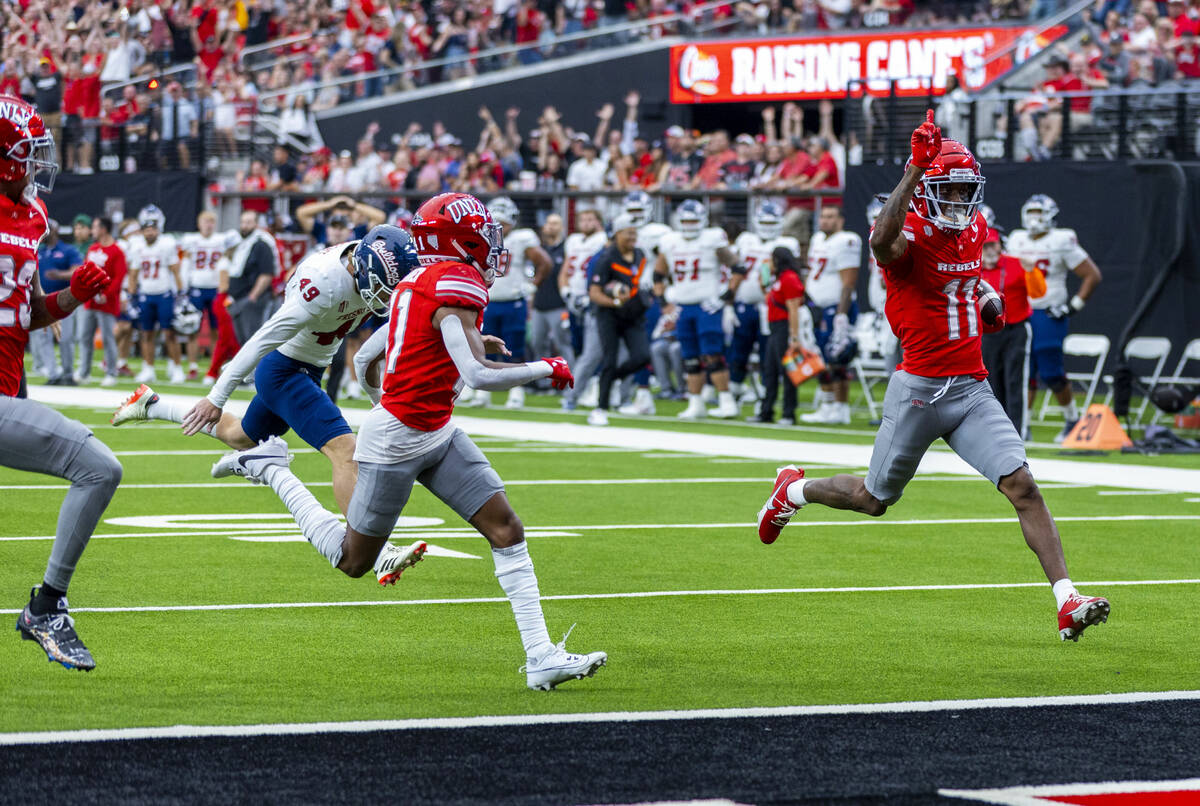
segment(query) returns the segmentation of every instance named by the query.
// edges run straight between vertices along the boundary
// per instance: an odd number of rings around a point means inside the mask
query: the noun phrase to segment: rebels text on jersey
[[[177,289],[170,268],[180,263],[178,246],[174,238],[168,235],[159,235],[152,244],[147,243],[141,234],[132,235],[125,250],[129,272],[138,272],[138,293],[152,295],[169,293],[184,289]]]
[[[1079,245],[1073,229],[1055,228],[1035,240],[1025,229],[1014,230],[1009,237],[1004,251],[1020,259],[1030,262],[1045,275],[1047,290],[1042,297],[1030,300],[1032,309],[1046,309],[1055,305],[1062,305],[1068,302],[1067,275],[1090,257]]]
[[[566,273],[568,294],[574,297],[586,297],[588,292],[587,264],[591,257],[604,248],[607,240],[603,230],[589,235],[574,233],[568,236],[564,244],[564,266]]]
[[[903,347],[903,358],[900,368],[914,375],[929,377],[969,375],[980,381],[988,376],[981,358],[980,324],[976,293],[981,274],[981,250],[988,228],[980,213],[970,228],[959,233],[943,232],[910,210],[902,230],[909,247],[895,262],[881,266],[887,286],[886,318]]]
[[[24,355],[30,323],[30,290],[33,277],[37,269],[37,246],[48,230],[48,217],[44,203],[36,198],[29,202],[14,203],[6,196],[0,195],[0,394],[12,397],[18,393],[24,368]]]
[[[799,242],[792,236],[782,236],[765,241],[755,233],[747,231],[740,234],[734,243],[734,250],[740,262],[746,269],[746,279],[738,286],[735,296],[735,302],[750,304],[762,302],[765,298],[762,283],[762,267],[767,264],[776,248],[786,248],[797,258],[801,252]]]
[[[182,237],[180,246],[187,261],[187,280],[190,288],[213,289],[218,288],[220,267],[225,258],[226,249],[234,247],[240,238],[231,238],[231,233],[215,233],[207,238],[199,233],[190,233]]]
[[[309,318],[305,326],[278,348],[279,352],[290,358],[320,367],[328,366],[346,335],[356,329],[372,315],[359,293],[354,277],[347,271],[343,258],[351,253],[358,242],[354,241],[319,250],[301,262],[288,282],[285,293],[285,304],[297,303]]]
[[[816,306],[823,308],[837,305],[841,299],[843,283],[840,273],[844,269],[857,268],[861,265],[862,242],[859,234],[847,231],[840,231],[830,235],[819,231],[813,235],[809,246],[808,257],[809,270],[805,282],[806,292]]]
[[[477,270],[461,262],[445,261],[416,269],[408,274],[396,288],[391,301],[381,405],[406,426],[421,431],[434,431],[446,425],[450,418],[460,378],[458,371],[444,344],[441,332],[433,323],[434,314],[441,307],[465,308],[476,312],[475,328],[482,326],[483,311],[488,302],[488,291]]]
[[[696,304],[717,298],[721,294],[724,276],[716,251],[729,245],[727,236],[722,228],[710,227],[703,229],[697,238],[689,239],[677,232],[671,232],[664,236],[659,245],[660,256],[664,258],[673,289],[672,298],[677,304]]]
[[[541,245],[539,239],[532,229],[525,228],[512,230],[504,239],[504,245],[510,252],[510,264],[504,276],[497,277],[491,288],[490,297],[496,301],[513,301],[527,296],[528,285],[533,275],[530,262],[526,256],[527,249]]]

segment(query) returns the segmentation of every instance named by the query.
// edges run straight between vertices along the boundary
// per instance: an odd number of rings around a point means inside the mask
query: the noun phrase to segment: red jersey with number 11
[[[392,296],[381,405],[406,426],[421,431],[434,431],[446,425],[451,415],[460,375],[444,344],[441,332],[433,323],[433,316],[439,307],[466,308],[477,312],[476,329],[482,325],[483,311],[488,302],[488,290],[477,269],[459,262],[443,261],[419,268],[409,273],[396,288]]]
[[[981,250],[988,228],[980,213],[969,228],[961,232],[941,230],[910,210],[902,227],[909,246],[899,259],[881,267],[886,281],[887,293],[885,315],[903,348],[903,359],[899,368],[914,375],[929,377],[969,375],[981,381],[988,376],[981,355],[981,327],[976,298],[981,272]]]
[[[9,197],[0,195],[0,394],[14,396],[18,393],[24,366],[24,356],[30,322],[30,290],[33,277],[37,269],[37,245],[47,231],[48,216],[43,202],[36,198],[31,202],[14,203]]]

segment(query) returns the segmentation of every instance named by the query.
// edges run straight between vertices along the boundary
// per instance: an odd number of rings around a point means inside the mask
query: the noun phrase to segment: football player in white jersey
[[[333,491],[341,512],[345,512],[356,481],[355,437],[339,410],[320,386],[321,376],[346,335],[371,316],[386,310],[392,290],[407,272],[418,267],[417,252],[409,234],[395,227],[382,224],[369,231],[363,240],[341,243],[312,254],[301,262],[288,282],[283,305],[243,346],[225,367],[209,394],[188,410],[185,405],[161,399],[149,386],[143,385],[113,414],[112,425],[133,421],[158,420],[181,423],[185,434],[205,433],[238,450],[247,449],[272,436],[279,436],[291,430],[330,459],[333,467]],[[222,411],[234,389],[253,373],[256,394],[242,418]],[[215,478],[234,474],[238,471],[223,460],[212,468]]]
[[[1074,230],[1056,227],[1055,220],[1059,212],[1056,202],[1042,193],[1031,197],[1021,208],[1022,228],[1012,231],[1005,245],[1005,251],[1020,259],[1026,271],[1040,270],[1045,276],[1047,290],[1044,296],[1030,300],[1032,311],[1030,321],[1032,332],[1030,377],[1036,375],[1049,389],[1064,411],[1065,425],[1055,441],[1061,443],[1080,417],[1064,367],[1062,347],[1069,328],[1067,318],[1080,311],[1101,281],[1101,271],[1078,243]],[[1069,296],[1066,279],[1072,272],[1082,280],[1076,295]]]
[[[862,252],[861,236],[844,229],[845,220],[841,209],[836,205],[823,205],[818,221],[818,231],[811,239],[808,252],[808,272],[805,281],[805,292],[820,315],[815,315],[817,342],[824,356],[826,368],[818,377],[826,401],[814,412],[800,416],[804,422],[827,424],[850,424],[847,368],[856,350],[852,328],[857,319],[856,287]]]
[[[131,299],[135,300],[140,312],[138,326],[141,331],[141,348],[144,366],[136,379],[143,384],[156,380],[154,366],[157,331],[163,332],[168,354],[168,380],[172,383],[184,383],[184,375],[181,363],[182,352],[177,337],[172,328],[176,296],[188,290],[180,269],[180,258],[178,244],[173,237],[162,233],[166,217],[156,205],[148,205],[137,214],[141,232],[130,237],[126,251],[128,267],[128,289]]]
[[[197,216],[197,232],[185,234],[180,240],[184,271],[189,289],[188,298],[197,310],[208,317],[211,331],[214,337],[217,331],[217,321],[213,306],[218,290],[220,270],[228,265],[227,252],[240,241],[235,232],[216,233],[216,218],[213,212],[205,210]],[[197,359],[199,355],[198,333],[188,340],[187,351],[189,363],[188,380],[197,380],[199,376]]]
[[[884,358],[889,377],[900,363],[902,356],[899,340],[888,323],[885,311],[887,291],[885,278],[872,251],[867,249],[867,257],[869,270],[868,289],[868,301],[876,316],[875,332],[879,351]],[[868,205],[866,211],[867,224],[869,229],[873,228],[887,198],[887,194],[876,194]]]
[[[745,384],[749,360],[754,347],[758,345],[760,360],[766,354],[764,279],[770,278],[770,261],[773,250],[780,247],[785,248],[798,258],[801,250],[799,242],[794,237],[782,235],[783,221],[783,208],[775,201],[764,201],[755,212],[751,230],[741,233],[735,241],[733,249],[738,259],[746,271],[746,279],[737,286],[732,311],[736,318],[726,356],[730,367],[730,389],[744,403],[757,401],[752,384]]]
[[[681,346],[688,389],[688,406],[678,416],[682,419],[699,419],[709,415],[727,419],[739,416],[740,407],[729,388],[729,373],[725,356],[723,311],[733,300],[746,271],[730,248],[726,233],[720,227],[708,227],[708,212],[699,201],[688,200],[681,203],[674,214],[675,230],[661,238],[655,272],[655,293],[667,302],[681,307],[675,330]],[[709,413],[703,404],[702,391],[707,373],[718,391],[718,407]],[[728,282],[723,267],[730,267]]]
[[[564,258],[558,280],[560,291],[570,316],[573,344],[577,359],[572,366],[580,382],[563,391],[562,408],[569,410],[575,409],[579,397],[601,366],[603,356],[596,324],[590,306],[588,287],[588,264],[592,257],[604,249],[607,243],[603,220],[598,210],[589,208],[576,211],[575,230],[564,241]]]
[[[494,361],[524,363],[527,335],[529,299],[536,287],[553,270],[553,261],[541,246],[539,235],[531,228],[515,228],[519,217],[518,208],[510,198],[502,196],[492,200],[488,207],[494,221],[502,226],[506,248],[510,251],[510,264],[506,273],[498,277],[490,290],[481,333],[499,338],[508,346],[509,354],[488,356]],[[484,390],[464,390],[458,401],[459,406],[486,407],[491,403],[491,392]],[[525,395],[524,386],[510,388],[505,404],[507,408],[519,408],[524,405]]]
[[[652,272],[658,255],[661,241],[671,230],[670,226],[653,220],[653,201],[646,191],[636,190],[629,193],[622,202],[622,211],[630,215],[638,229],[636,248],[641,249],[646,256],[648,269]]]

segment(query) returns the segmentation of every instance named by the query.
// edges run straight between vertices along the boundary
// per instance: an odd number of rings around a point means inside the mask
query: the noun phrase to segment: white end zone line
[[[572,724],[652,722],[686,720],[831,716],[846,715],[928,713],[976,710],[1074,706],[1098,706],[1200,700],[1200,690],[954,700],[682,710],[505,715],[362,721],[191,726],[187,725],[153,727],[10,733],[0,734],[0,746],[145,739],[182,739],[216,737],[243,737],[438,729],[458,729]]]
[[[541,596],[541,601],[563,601],[722,596],[795,595],[824,594],[957,591],[964,590],[993,590],[1049,587],[1047,582],[1018,582],[1014,583],[984,583],[872,586],[743,589],[678,590],[546,595]],[[509,604],[507,597],[464,597],[409,600],[378,600],[356,601],[251,603],[108,607],[73,607],[71,613],[98,613],[193,612],[251,610],[305,609],[339,607],[372,607],[495,604]],[[1174,579],[1170,580],[1132,580],[1080,582],[1080,586],[1092,588],[1175,585],[1200,585],[1200,579]],[[17,615],[21,609],[0,609],[1,615]]]
[[[1200,802],[1200,778],[1159,781],[1113,781],[1097,783],[1084,783],[1013,787],[973,790],[939,789],[938,794],[944,797],[958,798],[1006,806],[1051,806],[1062,802],[1052,798],[1068,796],[1109,795],[1128,793],[1157,792],[1198,792],[1196,802]]]
[[[483,436],[519,441],[634,449],[671,453],[686,451],[709,456],[753,457],[782,462],[801,462],[810,457],[824,464],[858,467],[868,466],[873,446],[785,439],[718,435],[674,430],[660,430],[615,426],[603,429],[576,423],[481,418],[456,415],[452,421],[472,437]],[[1038,480],[1200,494],[1200,470],[1115,463],[1096,463],[1059,459],[1029,459],[1031,470]],[[35,386],[30,388],[31,398],[53,405],[96,407],[107,404],[116,409],[128,394],[104,389]],[[918,472],[977,476],[976,471],[951,452],[930,450],[921,461]],[[351,426],[362,425],[369,409],[343,409],[343,414]],[[183,404],[193,404],[199,397],[165,394],[162,399]],[[234,400],[225,409],[241,416],[249,401]]]

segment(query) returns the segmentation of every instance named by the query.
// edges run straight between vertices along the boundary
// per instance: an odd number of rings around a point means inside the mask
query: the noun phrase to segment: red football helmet
[[[411,233],[415,240],[419,257],[423,264],[444,260],[453,260],[474,264],[490,287],[496,276],[504,276],[508,265],[508,252],[503,245],[503,233],[500,225],[494,221],[488,210],[480,200],[470,194],[450,192],[438,195],[428,200],[418,208],[411,221]]]
[[[917,214],[940,228],[961,231],[971,226],[983,201],[983,190],[986,179],[982,176],[980,164],[965,146],[955,140],[943,139],[940,153],[925,173],[913,196],[912,205]]]
[[[32,173],[32,184],[39,190],[46,192],[51,190],[58,168],[54,140],[46,130],[43,121],[35,108],[20,98],[0,94],[0,181],[11,182],[19,181]]]

